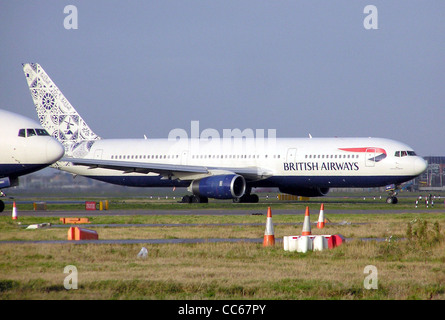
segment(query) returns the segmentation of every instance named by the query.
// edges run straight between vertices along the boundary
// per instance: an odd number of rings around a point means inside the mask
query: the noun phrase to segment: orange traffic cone
[[[12,215],[12,220],[17,220],[17,213],[16,204],[14,200],[13,204]]]
[[[303,226],[302,235],[304,236],[311,235],[311,229],[310,220],[309,207],[306,207],[306,209]]]
[[[317,228],[320,229],[324,228],[325,224],[324,211],[324,205],[322,202],[321,206],[318,220],[317,224]]]
[[[269,207],[268,206],[267,219],[266,226],[263,243],[263,247],[270,246],[274,246],[275,244],[274,230],[272,220],[271,208]]]

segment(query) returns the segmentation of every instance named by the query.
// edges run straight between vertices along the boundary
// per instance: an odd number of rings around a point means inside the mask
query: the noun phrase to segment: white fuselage
[[[424,171],[426,167],[426,162],[407,145],[393,140],[376,138],[278,138],[273,140],[251,139],[244,139],[204,141],[190,139],[186,140],[172,141],[165,139],[108,139],[86,142],[75,150],[73,156],[90,159],[115,161],[129,163],[152,163],[197,166],[203,166],[215,171],[236,168],[255,168],[264,173],[264,178],[248,182],[253,187],[265,186],[286,188],[298,186],[305,187],[374,187],[401,183],[412,179]],[[117,184],[139,186],[156,186],[187,185],[190,181],[200,177],[196,175],[179,176],[180,181],[162,179],[157,173],[121,172],[114,170],[81,166],[63,166],[59,168],[75,174],[82,175]]]

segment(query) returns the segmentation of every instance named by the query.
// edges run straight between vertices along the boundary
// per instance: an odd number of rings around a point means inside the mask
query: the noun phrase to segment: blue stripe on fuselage
[[[351,188],[376,187],[385,186],[391,184],[399,184],[415,178],[415,176],[352,176],[327,177],[319,176],[275,176],[264,180],[252,182],[248,182],[249,187],[299,187],[308,188],[313,187],[332,188],[353,187]],[[87,176],[90,178],[113,184],[136,187],[188,187],[191,181],[182,181],[165,179],[161,179],[161,176],[149,176],[145,177],[141,176]]]
[[[28,174],[39,170],[44,168],[48,166],[50,164],[0,164],[0,177],[4,177],[15,176],[15,177]]]

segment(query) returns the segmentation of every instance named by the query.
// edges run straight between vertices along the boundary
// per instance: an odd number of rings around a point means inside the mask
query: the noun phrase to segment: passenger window
[[[20,129],[18,135],[20,137],[26,137],[26,133],[25,129]]]
[[[36,134],[35,130],[33,129],[27,129],[27,135],[28,137],[35,136]]]

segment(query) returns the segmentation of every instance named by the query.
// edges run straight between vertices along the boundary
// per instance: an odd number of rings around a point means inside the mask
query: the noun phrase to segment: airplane
[[[411,147],[395,140],[379,138],[255,138],[238,137],[211,139],[190,138],[176,139],[150,139],[146,137],[139,139],[103,139],[91,129],[39,64],[35,63],[25,63],[23,68],[33,101],[42,126],[65,146],[65,157],[55,164],[58,169],[113,184],[138,187],[186,187],[190,193],[182,197],[182,202],[206,203],[210,199],[231,199],[235,202],[259,202],[259,197],[251,191],[257,187],[278,188],[282,193],[310,197],[324,196],[333,188],[352,188],[379,187],[391,184],[398,186],[420,175],[427,167],[426,161],[415,153]],[[389,193],[387,203],[397,203],[397,187]]]
[[[4,110],[0,110],[0,192],[1,196],[6,196],[1,189],[19,185],[18,177],[24,175],[40,170],[52,164],[62,158],[64,154],[64,148],[55,138],[51,137],[45,129],[37,122],[21,115]],[[0,213],[4,210],[5,204],[0,199]]]

